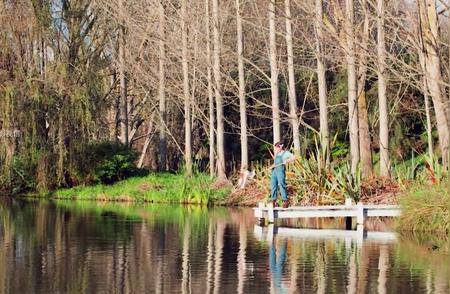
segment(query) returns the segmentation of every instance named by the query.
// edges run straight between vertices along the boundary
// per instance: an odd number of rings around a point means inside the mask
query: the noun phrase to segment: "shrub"
[[[125,179],[132,176],[144,175],[148,173],[146,170],[142,170],[137,168],[134,162],[137,158],[137,154],[130,148],[120,143],[116,142],[105,141],[91,143],[81,146],[75,153],[75,173],[79,181],[85,184],[96,184],[100,183],[107,184],[111,184],[117,181]]]

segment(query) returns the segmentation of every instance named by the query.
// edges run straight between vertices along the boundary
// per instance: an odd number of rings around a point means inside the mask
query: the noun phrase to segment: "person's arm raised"
[[[297,158],[297,157],[291,153],[290,154],[283,162],[284,165],[285,163],[285,165],[289,163],[293,162],[298,159]]]

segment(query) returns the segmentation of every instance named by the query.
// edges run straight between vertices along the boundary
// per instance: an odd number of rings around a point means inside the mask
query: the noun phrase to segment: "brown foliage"
[[[361,201],[365,204],[398,204],[398,195],[401,191],[397,183],[385,178],[374,177],[362,183],[361,188]]]

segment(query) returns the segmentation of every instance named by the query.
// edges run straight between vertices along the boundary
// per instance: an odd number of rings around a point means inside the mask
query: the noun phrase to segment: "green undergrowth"
[[[439,232],[443,234],[448,234],[450,231],[450,180],[446,179],[439,184],[419,185],[413,187],[402,196],[399,200],[402,210],[402,215],[398,219],[398,226],[400,230],[416,231],[420,232]]]
[[[56,199],[86,200],[109,201],[118,201],[168,203],[215,204],[221,204],[230,192],[230,188],[226,187],[215,188],[212,180],[208,175],[198,174],[192,177],[186,177],[183,175],[164,173],[159,173],[141,177],[133,177],[116,183],[112,185],[99,184],[94,186],[79,186],[68,189],[62,189],[55,192],[52,197]]]

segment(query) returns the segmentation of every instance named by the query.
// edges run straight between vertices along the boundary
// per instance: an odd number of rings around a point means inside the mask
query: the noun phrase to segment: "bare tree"
[[[353,30],[354,22],[354,5],[353,0],[345,0],[346,10],[345,30],[347,42],[346,54],[348,81],[348,100],[349,122],[350,143],[351,163],[351,170],[352,174],[356,174],[359,161],[359,149],[358,126],[357,90],[356,85],[356,61],[354,45],[354,34]]]
[[[158,3],[159,13],[159,78],[159,104],[160,120],[159,143],[159,169],[163,171],[167,169],[167,165],[166,161],[167,157],[167,149],[166,128],[166,124],[167,114],[166,110],[165,83],[165,61],[166,57],[165,50],[165,42],[164,38],[165,34],[165,9],[161,1]]]
[[[181,13],[182,21],[181,19],[182,47],[182,57],[183,79],[184,106],[185,123],[185,158],[186,172],[188,176],[192,176],[192,137],[191,114],[191,100],[189,86],[189,79],[188,56],[188,47],[187,24],[188,15],[187,12],[187,0],[182,0],[181,7]]]
[[[366,0],[363,0],[361,4],[364,14],[362,38],[360,45],[360,49],[361,53],[359,57],[358,80],[358,113],[359,135],[361,166],[361,175],[364,180],[372,176],[372,165],[371,142],[369,130],[369,126],[366,93],[366,84],[368,56],[369,28],[369,15]]]
[[[125,48],[126,44],[125,37],[125,27],[122,20],[119,27],[118,44],[119,73],[120,87],[120,141],[124,144],[129,145],[128,137],[128,125],[129,127],[128,118],[128,106],[127,83],[125,67],[126,66],[125,62]],[[122,0],[119,0],[119,12],[121,15],[121,20],[123,17],[124,9]]]
[[[420,39],[420,48],[418,49],[419,63],[423,73],[422,78],[423,91],[425,108],[426,120],[427,137],[428,147],[429,161],[432,162],[434,157],[434,151],[432,131],[431,113],[430,109],[429,100],[429,91],[428,89],[426,76],[425,59],[424,47],[423,45],[422,38],[418,38]]]
[[[209,10],[210,6],[210,0],[205,0],[205,12],[206,40],[207,78],[207,83],[209,114],[209,138],[210,142],[209,147],[209,157],[210,175],[211,177],[215,175],[215,138],[215,118],[214,97],[212,75],[211,47],[210,24],[210,14]]]
[[[437,51],[439,40],[439,28],[436,10],[436,4],[434,0],[420,0],[419,3],[421,29],[422,33],[425,50],[425,61],[427,84],[433,103],[436,115],[437,128],[439,136],[439,143],[443,166],[445,170],[448,170],[449,160],[449,127],[446,106],[446,102],[443,97],[440,86],[442,79],[440,65],[440,58]]]
[[[220,59],[220,47],[219,24],[219,5],[218,0],[212,0],[213,8],[212,12],[213,24],[213,43],[214,47],[213,54],[214,63],[213,68],[215,84],[215,89],[217,120],[217,143],[218,165],[218,177],[224,179],[226,178],[225,162],[224,137],[224,123],[223,106],[222,87],[221,82]]]
[[[279,98],[279,88],[277,58],[276,30],[275,17],[275,0],[269,0],[268,8],[269,22],[269,54],[271,73],[270,79],[271,79],[272,110],[273,126],[273,142],[275,143],[281,140],[281,125],[280,121]]]
[[[297,115],[296,87],[294,69],[294,54],[293,49],[292,26],[291,4],[290,0],[285,0],[286,27],[286,33],[285,35],[287,48],[288,70],[288,76],[289,80],[288,87],[289,107],[290,111],[290,119],[292,127],[294,148],[294,152],[299,155],[300,149],[299,126],[299,121]]]
[[[329,138],[328,115],[327,88],[326,79],[325,72],[326,74],[325,64],[323,56],[323,0],[315,0],[315,18],[316,40],[316,55],[317,69],[316,67],[318,82],[319,108],[320,114],[320,135],[321,147],[325,148],[326,156],[326,163],[329,164],[330,158],[330,145]]]
[[[245,171],[248,167],[248,148],[247,125],[247,116],[246,112],[247,110],[245,92],[245,75],[244,71],[243,42],[242,21],[241,12],[240,13],[241,7],[240,0],[236,0],[236,13],[237,35],[238,75],[239,75],[239,95],[240,117],[240,122],[241,154],[241,169]]]
[[[145,137],[145,140],[142,149],[141,154],[138,161],[137,166],[138,168],[142,168],[143,166],[145,157],[147,153],[147,151],[153,136],[153,112],[148,122],[148,126],[147,133]]]
[[[384,0],[377,0],[377,58],[378,92],[380,115],[380,175],[383,177],[390,178],[390,171],[389,164],[390,166],[389,151],[389,131],[388,106],[386,92],[385,70],[386,56],[384,25]]]

